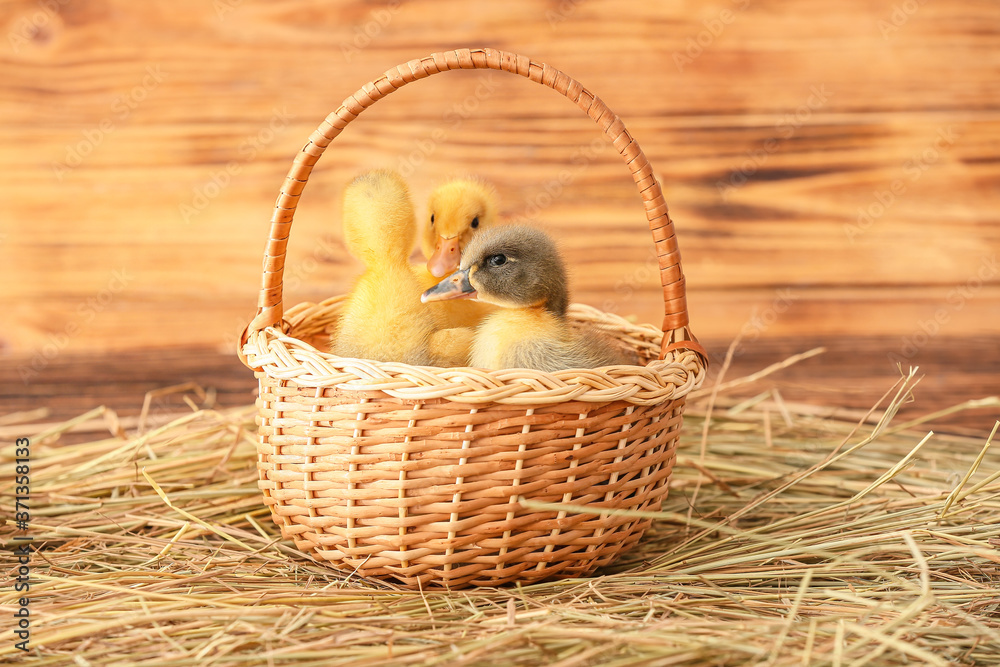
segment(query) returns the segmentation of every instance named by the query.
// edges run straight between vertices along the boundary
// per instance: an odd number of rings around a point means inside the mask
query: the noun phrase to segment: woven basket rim
[[[251,333],[243,349],[248,364],[272,378],[292,382],[301,387],[330,388],[346,391],[380,391],[395,398],[419,401],[443,399],[467,405],[503,404],[520,405],[548,405],[571,401],[598,403],[621,401],[638,405],[648,405],[681,398],[702,385],[706,375],[705,366],[698,353],[684,347],[671,351],[665,359],[654,359],[644,366],[620,365],[550,372],[523,368],[492,370],[469,367],[415,366],[403,363],[341,357],[321,350],[289,333],[312,315],[334,309],[346,297],[338,295],[317,304],[304,302],[289,310],[281,328],[269,327]],[[663,333],[652,324],[634,324],[619,316],[581,303],[573,303],[568,312],[569,321],[593,324],[604,330],[620,330],[633,338],[646,339],[652,348],[658,349]]]

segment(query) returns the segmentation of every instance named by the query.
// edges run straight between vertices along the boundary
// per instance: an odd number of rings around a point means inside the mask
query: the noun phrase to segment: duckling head
[[[427,215],[421,234],[421,248],[427,260],[427,269],[434,276],[439,278],[447,275],[458,269],[462,251],[477,232],[491,226],[497,219],[499,205],[496,191],[490,184],[476,179],[466,178],[451,181],[435,189],[430,197]]]
[[[469,298],[507,308],[521,308],[542,307],[560,316],[565,315],[569,300],[565,268],[555,243],[546,233],[536,228],[519,225],[504,225],[484,231],[473,238],[463,253],[459,269],[440,283],[424,292],[421,298],[422,302],[459,298]]]
[[[345,243],[350,253],[367,264],[383,261],[406,262],[416,239],[416,223],[414,210],[406,184],[398,173],[392,170],[383,169],[364,172],[351,181],[344,190],[342,223]]]

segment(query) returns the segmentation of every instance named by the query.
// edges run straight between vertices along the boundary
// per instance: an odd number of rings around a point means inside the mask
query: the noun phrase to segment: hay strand
[[[31,659],[34,664],[235,665],[249,662],[278,665],[770,665],[776,667],[811,665],[997,664],[1000,656],[1000,457],[991,446],[998,428],[984,439],[892,428],[892,416],[912,395],[917,379],[912,370],[887,392],[879,407],[850,421],[824,417],[824,410],[779,401],[770,391],[749,401],[712,392],[712,403],[690,405],[668,501],[652,517],[655,523],[637,547],[597,577],[465,591],[406,591],[323,566],[280,539],[261,500],[257,479],[253,407],[222,411],[197,409],[160,426],[110,419],[100,407],[65,424],[40,426],[32,440],[32,518]],[[62,445],[59,437],[98,419],[108,433],[85,443]],[[8,625],[0,627],[0,661],[22,658]],[[0,594],[0,613],[9,619],[18,595],[8,578]],[[0,441],[0,465],[10,470],[15,448],[13,439]],[[0,511],[11,514],[12,481],[0,481]],[[561,516],[601,511],[553,502]],[[6,545],[17,534],[8,522],[1,528]],[[123,423],[145,431],[123,439]],[[24,430],[23,415],[0,421]],[[730,381],[727,386],[744,389],[751,383]]]

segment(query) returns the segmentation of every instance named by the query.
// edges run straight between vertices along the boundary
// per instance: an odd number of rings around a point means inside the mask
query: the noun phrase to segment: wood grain
[[[1000,335],[1000,109],[999,5],[984,1],[881,4],[852,0],[818,9],[807,0],[635,3],[602,0],[468,5],[460,2],[179,1],[0,0],[0,281],[0,348],[47,365],[50,354],[190,346],[229,350],[253,311],[270,209],[292,157],[312,130],[348,94],[392,65],[445,48],[484,44],[528,54],[576,76],[622,117],[656,168],[677,226],[688,280],[692,328],[703,339],[725,340],[742,331],[759,337],[880,336],[891,344],[882,357],[937,323],[936,337]],[[553,92],[495,72],[453,72],[408,86],[381,102],[345,131],[318,166],[305,193],[290,243],[286,303],[319,299],[344,290],[358,270],[340,246],[338,199],[341,186],[359,169],[391,165],[406,172],[419,203],[439,180],[457,172],[477,172],[498,184],[507,218],[533,218],[558,234],[572,268],[577,300],[656,323],[661,312],[641,205],[625,169],[589,120]]]

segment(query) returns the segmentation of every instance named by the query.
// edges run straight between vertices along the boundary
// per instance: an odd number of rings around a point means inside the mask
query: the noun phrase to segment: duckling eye
[[[435,216],[433,213],[430,218],[430,222],[433,227],[435,220]]]
[[[474,217],[471,223],[471,227],[476,229],[479,225],[479,219],[477,215],[476,217]]]
[[[493,267],[499,267],[507,263],[508,258],[502,254],[495,254],[487,257],[486,262],[488,266]]]

